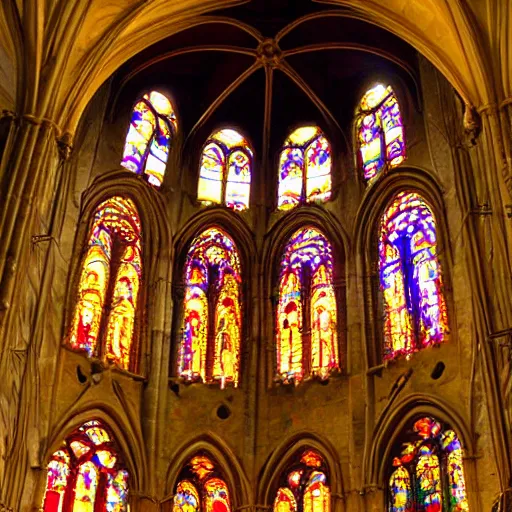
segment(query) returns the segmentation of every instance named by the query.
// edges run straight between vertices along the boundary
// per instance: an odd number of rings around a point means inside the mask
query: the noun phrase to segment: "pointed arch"
[[[222,387],[228,383],[237,386],[239,381],[242,321],[241,306],[241,266],[237,248],[231,237],[218,227],[210,227],[195,237],[188,251],[185,264],[183,314],[178,361],[178,375],[188,381],[219,382]]]
[[[121,196],[113,196],[101,203],[95,210],[89,235],[87,250],[83,260],[78,288],[78,296],[67,342],[72,348],[86,352],[90,356],[100,357],[126,370],[132,370],[136,367],[135,325],[142,270],[142,260],[141,225],[137,210],[132,200]]]
[[[72,432],[50,458],[47,468],[47,474],[43,505],[44,512],[65,512],[78,508],[91,511],[101,508],[122,512],[128,510],[128,497],[130,477],[117,444],[110,430],[102,421],[94,419],[84,423]]]
[[[329,142],[317,126],[307,126],[299,128],[292,132],[286,140],[280,153],[279,164],[278,210],[289,210],[300,204],[308,202],[327,202],[331,196],[332,179],[331,175],[332,165],[331,148]]]
[[[249,205],[251,179],[253,164],[253,152],[247,140],[238,131],[231,129],[222,129],[213,133],[206,142],[202,153],[200,165],[200,173],[198,185],[198,200],[206,204],[223,204],[232,209],[240,211],[247,209]]]
[[[366,92],[360,102],[356,118],[357,145],[358,163],[363,172],[364,179],[369,180],[375,177],[386,167],[395,167],[402,163],[406,156],[406,149],[403,124],[398,101],[392,87],[378,84]]]
[[[338,332],[338,308],[334,285],[334,264],[332,246],[322,232],[316,228],[310,226],[298,230],[290,238],[282,254],[280,265],[278,300],[276,315],[276,353],[278,377],[285,382],[299,382],[307,375],[315,375],[325,379],[331,371],[340,370]]]
[[[131,171],[143,176],[148,182],[156,187],[160,187],[163,181],[168,156],[172,139],[175,135],[178,127],[174,107],[166,96],[156,90],[145,94],[138,100],[133,109],[130,124],[127,135],[121,165]]]
[[[435,218],[430,207],[417,192],[403,191],[391,199],[381,219],[379,229],[379,261],[380,283],[384,313],[384,336],[383,359],[393,359],[401,355],[408,357],[419,349],[443,342],[448,331],[448,323],[446,303],[444,296],[442,273],[437,254],[437,238]]]

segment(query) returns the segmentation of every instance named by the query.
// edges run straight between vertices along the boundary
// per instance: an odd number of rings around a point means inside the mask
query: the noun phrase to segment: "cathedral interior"
[[[467,512],[512,510],[512,0],[2,0],[0,8],[0,512],[268,512]]]

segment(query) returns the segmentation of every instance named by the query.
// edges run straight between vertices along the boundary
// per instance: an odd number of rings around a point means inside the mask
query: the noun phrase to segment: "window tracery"
[[[327,202],[331,196],[331,148],[329,143],[318,127],[309,126],[299,128],[292,132],[285,142],[280,154],[279,169],[278,210],[289,210],[300,204],[307,202]]]
[[[136,315],[142,271],[141,226],[136,207],[131,200],[120,196],[115,196],[101,203],[95,211],[86,252],[82,265],[78,291],[78,296],[68,342],[72,348],[85,351],[90,357],[101,357],[123,369],[133,369],[135,365],[133,340]]]
[[[409,357],[416,350],[443,342],[448,329],[447,311],[443,291],[442,273],[437,253],[437,240],[435,219],[429,206],[417,193],[403,191],[396,195],[387,208],[381,219],[379,237],[379,259],[380,285],[383,297],[384,315],[384,340],[383,355],[384,359],[392,359],[402,355]]]
[[[298,462],[292,464],[282,476],[273,505],[273,512],[330,512],[330,491],[327,468],[323,459],[315,450],[305,450]]]
[[[84,424],[67,437],[60,448],[52,455],[47,466],[47,476],[46,487],[43,503],[43,512],[97,512],[101,511],[116,512],[126,512],[128,508],[129,475],[123,463],[113,437],[105,426],[99,420],[92,420]]]
[[[417,419],[414,423],[404,434],[392,460],[393,469],[388,480],[389,512],[440,512],[467,511],[469,507],[467,498],[463,465],[463,456],[460,442],[454,430],[431,417],[427,416]]]
[[[127,136],[121,165],[131,171],[144,176],[149,183],[157,187],[162,185],[171,142],[177,131],[177,121],[174,109],[168,98],[159,92],[153,91],[146,94],[138,101],[134,107]]]
[[[280,265],[279,288],[279,300],[277,308],[276,329],[277,361],[278,377],[285,382],[300,382],[306,375],[317,375],[321,378],[327,378],[331,371],[340,369],[339,363],[337,325],[337,303],[333,280],[333,254],[331,245],[324,235],[314,228],[308,227],[299,230],[293,234],[285,248]]]
[[[368,180],[375,177],[383,170],[385,166],[394,167],[403,162],[406,152],[402,119],[397,99],[391,87],[380,84],[367,91],[361,100],[356,125],[359,149],[358,156],[360,166],[363,170],[364,178]]]
[[[231,512],[231,507],[230,494],[226,483],[216,465],[206,454],[201,454],[193,457],[181,472],[174,494],[173,508],[173,512]]]
[[[240,342],[241,338],[241,309],[240,300],[241,272],[238,252],[235,244],[231,238],[218,228],[209,228],[194,239],[188,252],[185,268],[185,295],[183,307],[183,318],[178,366],[179,375],[189,381],[219,382],[223,388],[227,382],[237,386],[239,379]]]
[[[227,207],[241,211],[249,207],[251,177],[253,162],[253,153],[246,139],[236,131],[232,129],[222,129],[211,135],[204,147],[201,158],[200,175],[198,186],[198,200],[208,204],[217,204],[224,203]]]

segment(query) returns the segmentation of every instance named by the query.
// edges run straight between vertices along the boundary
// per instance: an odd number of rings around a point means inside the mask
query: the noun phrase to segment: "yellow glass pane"
[[[297,129],[289,135],[285,142],[285,145],[302,146],[308,143],[311,139],[315,137],[320,133],[320,128],[313,126],[308,126],[306,127],[302,127]]]

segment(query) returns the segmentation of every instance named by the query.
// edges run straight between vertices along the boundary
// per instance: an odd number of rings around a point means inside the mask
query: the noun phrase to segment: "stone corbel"
[[[466,138],[470,146],[476,145],[476,140],[481,131],[482,125],[480,116],[474,107],[470,105],[466,104],[464,113],[463,122]]]

